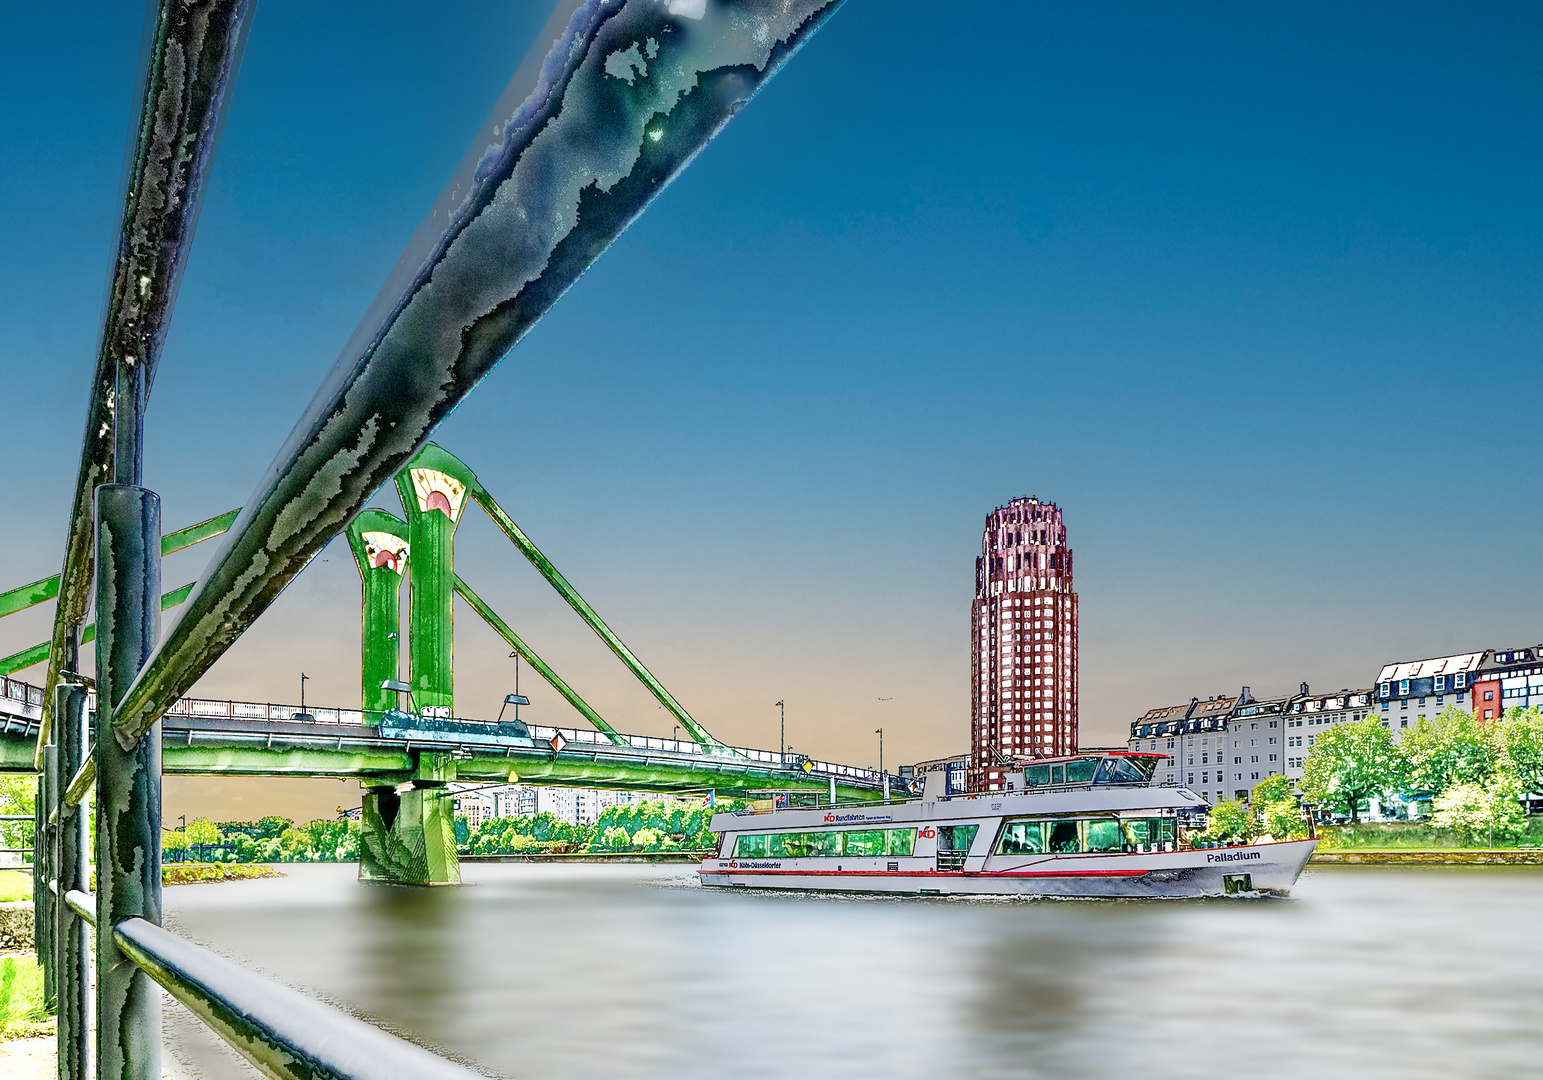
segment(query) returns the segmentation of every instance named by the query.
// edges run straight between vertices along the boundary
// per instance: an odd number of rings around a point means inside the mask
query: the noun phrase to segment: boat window
[[[1050,767],[1046,765],[1033,765],[1025,769],[1026,785],[1031,786],[1043,785],[1050,782]]]
[[[980,825],[968,825],[966,826],[943,826],[938,829],[939,834],[938,849],[945,851],[968,851],[971,847]]]
[[[841,848],[841,834],[833,831],[785,834],[773,840],[780,840],[781,852],[775,852],[789,858],[819,857],[839,855]]]
[[[913,828],[893,828],[876,830],[830,831],[777,834],[744,834],[737,837],[731,858],[771,857],[778,858],[838,857],[844,855],[851,857],[908,857],[913,854],[917,830]],[[978,826],[970,826],[970,837]],[[965,827],[958,827],[962,833]]]
[[[1065,783],[1065,773],[1064,766],[1058,764],[1050,766],[1051,777],[1050,782],[1053,784]]]
[[[1071,783],[1083,783],[1090,782],[1093,778],[1098,762],[1098,758],[1086,758],[1066,763],[1066,782]]]
[[[1048,823],[1048,850],[1053,853],[1079,853],[1081,849],[1078,822],[1068,820]]]
[[[1007,855],[1030,854],[1039,854],[1045,851],[1044,838],[1043,834],[1046,823],[1042,822],[1013,821],[1006,825],[999,847],[998,853]]]
[[[1159,843],[1161,834],[1160,819],[1154,818],[1123,819],[1122,824],[1126,842],[1138,848]]]
[[[864,830],[844,833],[844,854],[851,856],[877,856],[885,854],[885,830]]]
[[[1086,822],[1086,840],[1084,851],[1092,853],[1122,852],[1124,845],[1124,838],[1118,821],[1114,819],[1094,819]]]
[[[769,837],[765,835],[740,835],[736,839],[732,857],[736,858],[757,857],[764,857],[768,854],[767,843]]]
[[[1117,758],[1105,758],[1099,764],[1098,772],[1095,782],[1100,783],[1144,783],[1150,778],[1136,768],[1129,759]]]

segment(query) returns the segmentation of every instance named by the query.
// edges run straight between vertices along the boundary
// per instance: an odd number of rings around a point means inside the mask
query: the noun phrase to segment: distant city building
[[[1301,779],[1306,758],[1323,727],[1377,716],[1396,741],[1411,728],[1451,707],[1470,711],[1479,721],[1494,720],[1511,707],[1543,706],[1543,645],[1473,652],[1383,665],[1373,687],[1313,693],[1305,682],[1294,695],[1256,700],[1246,685],[1237,696],[1218,696],[1150,709],[1131,725],[1128,749],[1165,754],[1153,777],[1154,783],[1187,787],[1213,805],[1225,797],[1250,801],[1254,787],[1272,775],[1283,775],[1294,782]],[[1387,811],[1373,800],[1372,817],[1399,809]]]
[[[1474,700],[1473,713],[1481,720],[1499,718],[1505,709],[1543,704],[1543,645],[1488,651],[1474,676],[1473,696]]]
[[[1247,686],[1237,695],[1223,695],[1150,710],[1131,725],[1130,750],[1164,753],[1153,782],[1190,788],[1212,805],[1226,798],[1250,801],[1254,787],[1275,774],[1295,780],[1302,776],[1302,760],[1317,733],[1307,729],[1348,720],[1363,720],[1375,710],[1371,689],[1347,690],[1313,695],[1305,682],[1295,695],[1256,699]]]
[[[970,790],[999,790],[1012,760],[1077,752],[1078,743],[1078,599],[1073,587],[1073,561],[1060,508],[1032,497],[1019,497],[987,515],[976,571],[976,587],[972,610],[972,729]]]
[[[565,823],[576,825],[593,824],[605,808],[618,805],[628,805],[647,800],[671,797],[655,794],[523,785],[502,785],[463,790],[451,789],[456,813],[466,817],[472,829],[489,819],[533,816],[542,813],[549,813]]]
[[[1159,764],[1153,779],[1155,783],[1187,787],[1212,803],[1226,797],[1224,752],[1227,733],[1227,722],[1239,700],[1250,698],[1246,686],[1241,694],[1212,696],[1206,699],[1192,698],[1188,705],[1170,705],[1149,710],[1132,725],[1128,747],[1134,751],[1165,753],[1167,758]]]
[[[1397,732],[1408,728],[1414,722],[1434,716],[1447,707],[1469,708],[1470,696],[1485,651],[1385,665],[1378,674],[1375,691],[1386,726]],[[1476,707],[1475,716],[1485,717]]]
[[[1291,699],[1285,713],[1285,775],[1296,782],[1302,776],[1305,757],[1322,728],[1338,723],[1360,721],[1375,713],[1374,688],[1351,690],[1345,689],[1329,695],[1312,695],[1307,693],[1307,685],[1303,684],[1303,693]],[[1396,741],[1402,728],[1395,728],[1388,717],[1383,717],[1383,725],[1393,730]]]

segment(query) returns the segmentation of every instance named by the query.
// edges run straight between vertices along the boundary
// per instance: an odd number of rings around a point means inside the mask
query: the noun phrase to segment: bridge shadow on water
[[[1317,872],[1305,876],[1295,899],[1183,903],[854,898],[715,891],[700,888],[689,866],[476,865],[466,888],[437,890],[357,885],[350,866],[294,866],[286,879],[167,890],[168,923],[198,941],[494,1074],[530,1080],[589,1078],[848,1077],[1187,1077],[1240,1070],[1262,1076],[1370,1077],[1531,1076],[1542,1044],[1530,1007],[1543,991],[1543,944],[1529,928],[1543,892],[1543,873]],[[210,1079],[256,1076],[170,1006],[167,1013],[172,1055]]]

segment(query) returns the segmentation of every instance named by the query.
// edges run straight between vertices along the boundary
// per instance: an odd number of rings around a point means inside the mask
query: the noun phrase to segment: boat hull
[[[871,866],[844,859],[842,866],[831,868],[829,859],[705,859],[698,870],[703,885],[799,891],[1080,898],[1193,898],[1234,894],[1287,896],[1315,848],[1316,839],[1223,848],[1144,853],[1031,856],[993,856],[968,860],[960,870],[937,870],[930,859],[872,860]]]

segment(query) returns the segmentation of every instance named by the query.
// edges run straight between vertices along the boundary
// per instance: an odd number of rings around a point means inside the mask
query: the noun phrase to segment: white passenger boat
[[[1187,789],[1149,786],[1160,755],[1108,752],[1033,761],[1008,777],[1005,791],[944,796],[942,773],[928,773],[922,797],[901,802],[734,812],[714,815],[710,828],[719,835],[718,852],[702,861],[699,872],[703,885],[810,891],[1119,898],[1184,898],[1246,893],[1288,894],[1316,846],[1316,839],[1217,846],[1190,843],[1188,838],[1203,821],[1208,804]]]

